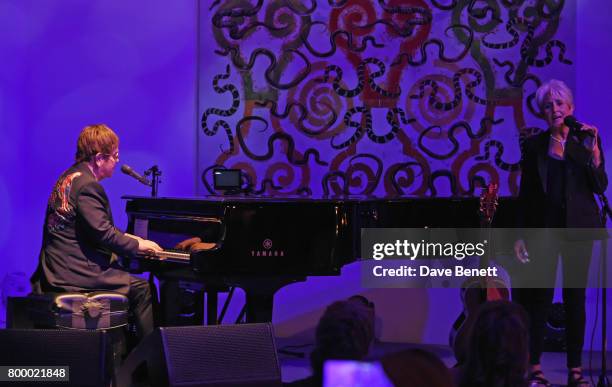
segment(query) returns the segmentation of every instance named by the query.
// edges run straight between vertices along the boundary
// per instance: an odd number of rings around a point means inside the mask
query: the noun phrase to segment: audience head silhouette
[[[528,325],[526,313],[520,305],[507,301],[494,301],[483,304],[479,310],[470,337],[467,361],[461,372],[459,387],[519,387],[528,385],[525,376],[528,364]]]
[[[373,322],[368,309],[364,306],[352,301],[337,301],[327,307],[316,328],[316,341],[315,348],[311,356],[311,363],[314,375],[318,377],[322,375],[323,364],[326,360],[335,359],[358,360],[365,358],[369,351],[373,338]]]

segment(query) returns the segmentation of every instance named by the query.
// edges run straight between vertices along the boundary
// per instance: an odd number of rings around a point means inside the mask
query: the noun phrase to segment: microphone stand
[[[158,193],[158,188],[160,181],[159,177],[160,177],[162,173],[160,169],[159,169],[157,165],[155,165],[148,169],[144,172],[145,176],[151,176],[151,196],[153,197],[157,197]]]
[[[606,261],[607,257],[607,243],[608,239],[607,236],[602,239],[600,248],[601,250],[601,260],[602,276],[603,276],[601,289],[602,295],[602,331],[601,336],[602,344],[602,348],[601,361],[602,359],[601,370],[596,387],[609,387],[610,383],[607,377],[607,351],[606,353],[607,342],[607,265]],[[604,194],[599,195],[602,205],[602,224],[605,229],[608,217],[612,219],[612,211],[609,206],[607,198]]]

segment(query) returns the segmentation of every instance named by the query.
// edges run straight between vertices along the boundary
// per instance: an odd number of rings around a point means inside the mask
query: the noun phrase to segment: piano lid
[[[355,203],[381,200],[381,198],[359,195],[341,196],[319,197],[287,196],[255,196],[233,195],[214,195],[183,197],[160,197],[140,196],[127,195],[120,197],[125,200],[132,200],[145,201],[149,200],[160,201],[158,200],[174,201],[178,200],[188,202],[206,202],[225,203],[242,202],[246,203],[259,202],[296,203],[303,202],[329,202],[333,203],[340,202],[350,202]]]
[[[294,196],[255,196],[233,195],[212,195],[181,197],[157,197],[145,196],[125,195],[120,198],[125,200],[152,201],[174,201],[197,202],[207,202],[224,203],[243,202],[247,203],[258,202],[298,203],[301,202],[329,202],[333,203],[342,202],[356,203],[367,202],[404,202],[409,201],[417,203],[423,201],[437,203],[441,203],[457,201],[464,201],[479,200],[479,196],[428,197],[404,196],[380,197],[365,195],[344,195],[324,197],[305,197],[296,195]],[[516,197],[509,196],[499,198],[503,201],[511,201],[516,200]]]

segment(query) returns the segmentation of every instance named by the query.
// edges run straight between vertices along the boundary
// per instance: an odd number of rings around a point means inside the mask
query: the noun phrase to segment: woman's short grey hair
[[[567,85],[562,81],[554,79],[547,81],[539,87],[536,92],[536,102],[540,111],[543,111],[543,106],[545,97],[549,95],[554,98],[558,98],[568,102],[570,106],[574,107],[573,95],[571,91]]]

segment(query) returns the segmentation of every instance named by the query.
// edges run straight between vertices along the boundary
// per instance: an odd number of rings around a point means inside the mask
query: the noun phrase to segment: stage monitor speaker
[[[148,375],[148,382],[153,386],[228,387],[226,386],[273,387],[282,385],[280,370],[273,333],[272,324],[262,324],[168,327],[158,328],[150,335],[128,356],[118,375],[118,387],[128,386],[134,383],[134,375]]]
[[[42,385],[79,386],[83,387],[96,386],[109,386],[112,379],[112,362],[110,356],[110,341],[106,331],[69,330],[40,329],[0,329],[0,366],[35,366],[42,367],[69,366],[68,376],[69,382],[48,383],[28,382],[16,383],[23,385]]]

